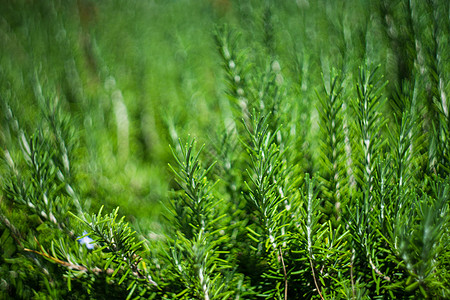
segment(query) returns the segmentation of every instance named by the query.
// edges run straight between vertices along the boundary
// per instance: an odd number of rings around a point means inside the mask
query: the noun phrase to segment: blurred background
[[[0,98],[1,102],[0,141],[3,148],[14,148],[5,115],[7,102],[24,130],[30,133],[42,122],[43,115],[39,105],[39,97],[58,103],[71,121],[76,141],[72,165],[81,197],[93,212],[103,205],[109,210],[117,206],[137,226],[148,226],[157,232],[164,200],[173,183],[167,164],[173,160],[169,145],[190,135],[210,145],[231,115],[220,55],[214,40],[214,29],[226,23],[240,32],[239,48],[244,49],[253,66],[263,68],[269,56],[278,63],[288,95],[299,111],[299,127],[305,126],[305,143],[315,144],[314,124],[309,131],[306,122],[316,123],[315,91],[322,88],[324,80],[329,80],[332,66],[350,75],[363,63],[379,64],[389,83],[387,97],[392,99],[405,82],[411,81],[415,64],[423,65],[423,76],[428,78],[431,85],[448,84],[445,69],[437,80],[426,62],[436,48],[442,62],[449,58],[445,48],[448,43],[448,16],[437,16],[427,10],[433,6],[448,6],[447,1],[434,1],[432,5],[398,0],[298,1],[180,0],[106,0],[102,1],[86,0],[49,1],[11,0],[0,2]],[[436,39],[432,28],[424,24],[440,24]],[[306,169],[315,169],[313,160]],[[424,45],[436,45],[428,50]],[[423,41],[434,40],[432,44]]]

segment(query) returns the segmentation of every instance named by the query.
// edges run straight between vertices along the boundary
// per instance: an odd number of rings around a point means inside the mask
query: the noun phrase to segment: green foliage
[[[450,171],[449,28],[447,1],[347,1],[343,3],[324,1],[102,1],[81,0],[75,1],[8,1],[0,3],[0,77],[0,154],[0,298],[7,299],[313,299],[450,299],[450,218]]]
[[[324,182],[324,198],[329,199],[329,202],[324,204],[324,208],[328,210],[328,215],[337,220],[341,218],[342,208],[346,206],[345,202],[348,191],[345,190],[348,181],[347,172],[345,146],[345,142],[344,121],[342,115],[342,108],[343,104],[342,97],[342,80],[339,76],[335,76],[329,86],[325,86],[325,91],[326,95],[323,100],[318,93],[318,98],[320,106],[318,110],[320,117],[320,125],[322,142],[321,147],[321,158],[323,174],[321,174]]]
[[[174,152],[179,171],[172,168],[177,178],[177,182],[181,189],[180,194],[175,197],[171,203],[172,208],[170,221],[175,221],[171,231],[175,233],[168,241],[168,249],[167,258],[172,267],[169,271],[177,283],[182,285],[183,289],[179,292],[173,284],[166,287],[166,293],[164,297],[184,299],[227,299],[233,295],[232,282],[233,274],[227,270],[232,267],[226,258],[229,254],[221,249],[227,237],[220,233],[225,228],[221,220],[224,216],[220,209],[220,202],[210,193],[214,185],[209,182],[207,176],[213,165],[206,169],[202,169],[199,159],[202,149],[195,153],[194,140],[184,146],[180,143],[179,147],[180,151],[179,156]]]

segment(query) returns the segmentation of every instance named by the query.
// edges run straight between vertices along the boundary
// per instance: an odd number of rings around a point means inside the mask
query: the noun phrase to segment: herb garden
[[[450,16],[450,2],[442,0],[254,1],[230,0],[173,1],[72,0],[39,1],[17,0],[0,2],[0,299],[450,299]]]

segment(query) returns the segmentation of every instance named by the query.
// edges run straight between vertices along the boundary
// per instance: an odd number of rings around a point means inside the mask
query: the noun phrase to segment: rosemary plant
[[[0,3],[0,157],[0,299],[9,299],[333,299],[450,299],[450,167],[449,35],[448,1],[385,0],[336,2],[321,1],[111,1],[4,1]]]

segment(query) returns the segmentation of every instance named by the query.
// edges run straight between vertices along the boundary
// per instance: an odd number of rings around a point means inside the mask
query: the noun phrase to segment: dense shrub
[[[43,298],[104,299],[141,298],[160,299],[383,299],[450,299],[449,174],[450,158],[449,73],[449,3],[445,1],[223,1],[13,1],[0,4],[2,42],[0,76],[2,150],[0,208],[0,297],[16,299]]]

